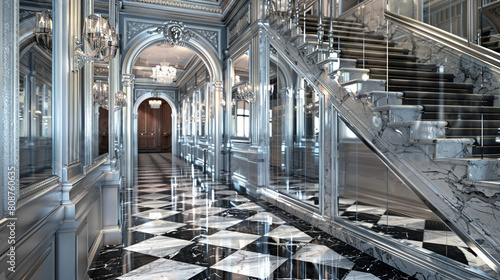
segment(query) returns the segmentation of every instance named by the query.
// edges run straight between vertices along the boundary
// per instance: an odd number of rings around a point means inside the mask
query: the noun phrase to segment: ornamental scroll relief
[[[139,22],[133,21],[128,21],[127,24],[127,39],[128,41],[143,31],[151,28],[152,27],[156,27],[156,29],[148,31],[148,33],[159,33],[164,35],[168,44],[177,44],[181,45],[183,41],[188,39],[193,36],[192,31],[187,28],[182,22],[173,21],[169,21],[160,26],[150,23]],[[201,30],[197,28],[197,33],[208,40],[213,46],[217,50],[219,50],[219,31],[209,30]]]

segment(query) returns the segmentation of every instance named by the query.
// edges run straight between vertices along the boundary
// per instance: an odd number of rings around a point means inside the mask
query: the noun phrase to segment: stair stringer
[[[346,123],[408,187],[483,259],[487,263],[498,273],[500,265],[500,234],[500,192],[485,194],[473,186],[462,184],[462,180],[467,180],[467,166],[445,161],[435,161],[418,142],[412,141],[396,128],[388,127],[381,113],[374,113],[370,105],[360,99],[355,99],[337,83],[331,80],[326,71],[311,63],[290,41],[285,34],[280,34],[265,22],[258,25],[274,46],[297,72],[302,76],[318,91],[328,95],[331,102],[344,119]]]

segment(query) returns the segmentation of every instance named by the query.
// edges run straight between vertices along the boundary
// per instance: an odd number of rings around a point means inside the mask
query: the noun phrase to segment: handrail
[[[491,50],[467,41],[467,40],[443,30],[438,28],[411,18],[386,10],[385,10],[384,15],[386,19],[402,27],[447,46],[457,51],[464,53],[477,60],[481,61],[490,66],[492,66],[494,71],[500,73],[500,53]]]

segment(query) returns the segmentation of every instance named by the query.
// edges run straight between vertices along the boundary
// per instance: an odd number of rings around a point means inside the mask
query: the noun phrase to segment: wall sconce
[[[94,82],[93,89],[94,102],[103,108],[107,110],[109,109],[109,88],[108,83],[99,80],[99,81]],[[127,106],[126,99],[126,93],[119,91],[115,93],[115,102],[114,111],[119,110]]]
[[[51,10],[46,10],[41,12],[37,12],[35,16],[35,27],[33,31],[36,40],[39,46],[46,50],[50,52],[52,51],[52,26],[53,26]]]
[[[246,83],[237,87],[236,88],[236,96],[235,96],[237,100],[243,100],[250,103],[255,101],[255,96],[253,92],[250,84]]]
[[[82,31],[83,43],[77,38],[75,38],[75,54],[74,59],[75,69],[79,69],[88,62],[95,61],[108,61],[115,57],[118,46],[118,38],[115,29],[110,28],[108,20],[104,18],[101,15],[97,14],[95,15],[88,15],[85,19],[84,26]],[[84,52],[82,48],[85,42],[86,42],[90,49],[88,53]]]

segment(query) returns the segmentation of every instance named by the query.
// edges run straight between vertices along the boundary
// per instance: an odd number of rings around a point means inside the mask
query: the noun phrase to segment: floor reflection
[[[212,182],[201,172],[169,154],[140,154],[137,183],[135,189],[123,191],[123,244],[103,247],[96,261],[92,265],[88,275],[92,279],[287,279],[414,279],[367,255],[277,208],[238,193],[229,186],[221,182]]]

